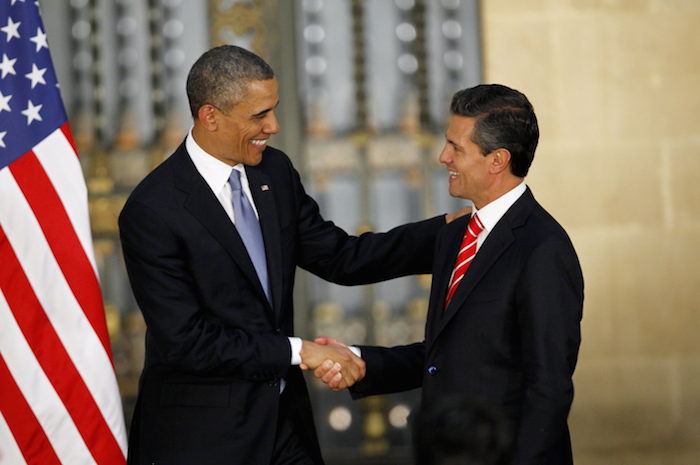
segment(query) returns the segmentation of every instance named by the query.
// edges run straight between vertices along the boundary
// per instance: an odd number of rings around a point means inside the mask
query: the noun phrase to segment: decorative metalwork
[[[73,98],[68,104],[75,138],[88,179],[94,241],[119,381],[128,418],[135,397],[138,374],[143,362],[144,322],[131,296],[121,260],[116,219],[130,189],[184,137],[184,68],[211,44],[233,43],[249,48],[269,60],[280,77],[282,105],[279,112],[284,133],[274,141],[301,145],[300,136],[305,133],[303,156],[286,146],[325,215],[349,231],[385,230],[397,224],[456,209],[457,204],[447,196],[444,169],[437,164],[449,96],[457,88],[476,83],[478,76],[477,0],[396,0],[380,2],[369,0],[213,0],[201,3],[178,0],[71,0],[62,7],[48,0],[40,0],[54,11],[64,8],[68,14],[71,51],[53,50],[55,59],[73,63],[68,77],[60,80]],[[301,275],[296,285],[297,331],[306,337],[325,333],[351,343],[401,344],[422,339],[430,277],[410,277],[363,288],[343,288]],[[321,444],[329,461],[348,463],[409,463],[410,451],[406,418],[418,400],[415,391],[355,403],[311,380]],[[49,15],[49,30],[63,15]],[[283,139],[293,126],[297,139]],[[300,118],[297,104],[306,110],[306,118]]]
[[[463,35],[463,27],[459,20],[459,14],[460,0],[441,0],[441,6],[443,7],[444,19],[440,26],[441,35],[444,39],[445,51],[442,56],[442,60],[446,69],[447,87],[450,91],[455,91],[459,88],[460,78],[460,71],[465,65],[465,60],[464,56],[459,49],[459,42]]]
[[[306,166],[312,190],[325,214],[333,219],[341,218],[356,231],[387,228],[399,223],[455,209],[446,189],[444,168],[436,162],[441,147],[448,100],[443,95],[446,67],[430,68],[442,42],[433,39],[443,31],[428,30],[444,9],[453,5],[419,0],[394,0],[391,4],[358,0],[309,0],[302,2],[303,51],[300,66],[310,63],[304,75],[306,98],[316,104],[325,102],[326,108],[314,108],[309,102],[307,128],[312,137],[306,140]],[[362,290],[340,288],[312,279],[310,297],[316,306],[313,314],[316,333],[328,334],[350,343],[405,344],[422,339],[430,284],[430,276],[419,276],[366,287]],[[405,419],[418,401],[415,391],[351,404],[339,399],[317,383],[313,383],[322,444],[329,460],[349,456],[340,443],[359,441],[363,463],[389,456],[399,462],[410,457],[408,428]],[[339,96],[349,88],[353,88],[352,101],[342,109],[351,115],[349,127],[337,117]],[[346,57],[350,65],[347,70],[348,81],[332,77]],[[394,42],[376,39],[390,28]],[[465,14],[465,2],[457,2],[456,16]],[[348,48],[338,42],[349,27]],[[442,109],[439,120],[430,105],[437,105]],[[307,39],[320,36],[324,39],[316,43]],[[328,121],[319,121],[319,115],[329,115]],[[392,83],[392,87],[380,86],[377,82]],[[332,56],[328,56],[325,47],[333,48]],[[387,103],[394,109],[385,113]],[[384,107],[376,104],[377,99],[384,102]]]
[[[351,5],[353,68],[354,66],[353,79],[355,86],[355,135],[354,139],[358,146],[366,147],[369,138],[367,133],[368,127],[368,114],[366,84],[367,76],[365,54],[365,33],[364,0],[352,0]]]
[[[184,61],[184,53],[177,45],[182,36],[184,29],[184,23],[176,14],[182,0],[148,0],[149,12],[148,16],[149,32],[149,52],[151,60],[152,113],[154,117],[154,129],[150,149],[150,169],[154,168],[170,155],[181,141],[183,136],[176,110],[175,103],[178,99],[178,95],[174,77]]]
[[[326,29],[322,19],[322,14],[324,3],[320,0],[307,0],[302,3],[302,9],[304,17],[303,39],[306,55],[303,68],[307,76],[306,102],[307,114],[306,133],[313,138],[327,138],[331,136],[331,132],[324,109],[326,108],[328,92],[325,86],[325,76],[328,65],[324,53],[324,47],[326,35]]]
[[[114,184],[110,172],[109,158],[105,148],[106,132],[106,119],[104,102],[105,94],[102,58],[100,42],[100,16],[98,12],[98,0],[89,0],[87,10],[89,29],[89,47],[91,62],[91,74],[92,98],[91,115],[93,123],[92,130],[94,136],[90,158],[90,167],[88,181],[88,188],[91,193],[103,195],[108,194],[112,191]]]
[[[224,0],[209,0],[209,11],[212,29],[212,45],[233,44],[245,45],[261,56],[265,57],[269,56],[268,32],[265,19],[266,10],[274,10],[277,6],[277,0],[250,0],[246,1]]]

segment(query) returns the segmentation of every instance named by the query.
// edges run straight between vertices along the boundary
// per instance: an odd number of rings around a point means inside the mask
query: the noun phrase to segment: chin
[[[245,164],[251,166],[256,166],[261,163],[263,156],[262,158],[262,153],[255,156],[253,156],[249,157]]]

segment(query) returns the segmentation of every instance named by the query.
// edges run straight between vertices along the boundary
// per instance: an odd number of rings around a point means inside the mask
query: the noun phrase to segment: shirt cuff
[[[349,350],[353,352],[357,357],[362,358],[360,348],[355,346],[348,346]]]
[[[302,361],[300,353],[302,345],[302,339],[298,337],[288,337],[291,349],[291,365],[301,365]]]

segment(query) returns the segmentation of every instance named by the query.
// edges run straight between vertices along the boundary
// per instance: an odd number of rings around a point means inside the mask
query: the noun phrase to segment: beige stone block
[[[671,440],[675,424],[673,371],[668,361],[661,359],[611,358],[607,360],[582,360],[576,372],[574,379],[576,393],[570,417],[570,424],[575,450],[605,449],[624,445],[628,447],[640,446],[646,444],[660,444]]]
[[[697,420],[700,416],[698,396],[700,389],[700,361],[697,357],[692,359],[632,360],[621,359],[591,362],[584,364],[575,376],[576,396],[570,419],[575,461],[578,465],[634,465],[638,464],[695,465],[700,464],[700,424]],[[628,417],[621,426],[617,418],[610,421],[610,416],[615,414],[618,407],[623,407],[620,415]],[[631,367],[626,374],[610,374],[618,371],[619,366]],[[632,423],[632,431],[628,429],[627,423]],[[632,400],[623,395],[628,391]],[[624,397],[615,402],[621,393]],[[659,412],[658,417],[654,416],[654,411]]]
[[[688,357],[700,355],[700,268],[698,264],[700,260],[700,227],[677,230],[666,233],[659,249],[659,265],[653,276],[658,278],[659,295],[663,297],[658,309],[659,319],[668,320],[669,331],[668,340],[664,341],[677,356]],[[654,322],[650,322],[648,326],[652,326]]]
[[[660,357],[699,354],[700,350],[698,339],[698,307],[700,303],[700,267],[696,266],[700,258],[700,250],[692,245],[697,243],[698,232],[670,232],[658,227],[651,227],[639,233],[610,238],[610,255],[607,259],[613,271],[612,290],[608,297],[616,335],[614,353],[619,356],[641,356]],[[657,243],[656,254],[651,253],[649,237],[665,237]]]
[[[550,12],[556,5],[559,0],[530,0],[526,2],[515,0],[490,0],[481,2],[481,6],[482,16],[486,22],[497,18],[518,16],[520,17],[534,14],[538,14]]]
[[[679,414],[680,420],[676,428],[676,435],[681,442],[697,444],[700,449],[700,357],[696,357],[681,360],[677,363],[678,377],[678,386],[679,396],[675,407]]]
[[[677,14],[700,12],[700,3],[696,0],[649,0],[650,9],[652,13],[665,12],[669,12]]]
[[[555,137],[565,140],[646,140],[667,136],[682,136],[696,133],[700,117],[700,94],[694,91],[700,79],[700,35],[696,26],[700,20],[698,13],[639,14],[625,10],[588,8],[581,11],[573,11],[541,16],[539,27],[535,28],[534,20],[506,17],[497,21],[499,34],[486,34],[486,75],[507,82],[518,82],[537,97],[534,101],[539,112],[543,112],[542,127]],[[505,27],[513,29],[504,41],[502,31]],[[516,57],[526,57],[527,62],[520,62]]]
[[[700,225],[700,142],[688,142],[675,144],[668,148],[668,159],[670,175],[668,180],[669,206],[672,210],[671,219],[674,225]],[[698,239],[694,248],[700,248],[700,239]]]
[[[635,12],[647,12],[650,8],[649,0],[564,0],[560,6],[576,10],[602,10],[606,12],[616,11]]]
[[[618,146],[613,144],[593,145],[584,142],[579,146],[561,144],[544,140],[537,153],[527,180],[537,199],[566,228],[591,227],[613,227],[646,224],[649,219],[661,216],[662,202],[660,196],[660,175],[657,168],[659,161],[658,150],[648,145],[630,146]]]
[[[627,447],[622,446],[600,450],[580,450],[574,447],[574,461],[576,465],[700,465],[700,445],[680,445],[673,443],[658,444]]]
[[[610,306],[610,296],[613,292],[614,276],[614,271],[613,267],[608,259],[610,242],[605,240],[605,232],[588,230],[582,231],[577,229],[568,231],[578,255],[584,277],[584,303],[583,316],[581,324],[582,342],[579,358],[581,360],[607,357],[614,353],[616,345],[617,330]]]
[[[700,94],[696,91],[700,76],[700,34],[697,29],[700,13],[679,12],[675,14],[632,15],[617,15],[609,35],[609,57],[606,64],[609,75],[607,83],[610,88],[610,113],[606,116],[612,129],[619,138],[637,138],[643,140],[657,137],[679,137],[697,134],[700,121]]]
[[[545,104],[554,110],[556,114],[551,127],[543,126],[542,133],[559,141],[574,142],[580,144],[595,144],[616,138],[606,118],[612,110],[614,88],[609,86],[610,38],[614,22],[609,16],[595,13],[579,13],[575,15],[560,15],[551,26],[551,59],[553,66],[548,75],[537,76],[553,89],[553,99]]]
[[[580,359],[585,360],[614,356],[637,357],[688,357],[700,354],[700,285],[700,267],[696,266],[700,259],[700,249],[697,245],[700,230],[668,232],[658,224],[647,229],[637,228],[571,230],[571,235],[581,263],[585,284],[584,310],[582,324],[582,343]],[[649,251],[649,238],[663,236],[667,239],[658,244],[657,253],[652,260]]]
[[[660,137],[674,137],[696,134],[700,116],[700,96],[695,90],[700,78],[700,34],[697,29],[698,15],[650,15],[624,14],[613,12],[562,15],[552,26],[554,70],[547,78],[557,90],[555,102],[558,116],[555,136],[567,140],[582,140],[585,136],[601,140],[653,140]]]

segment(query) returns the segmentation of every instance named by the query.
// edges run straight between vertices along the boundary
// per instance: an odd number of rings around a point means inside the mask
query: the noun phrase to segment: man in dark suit
[[[212,49],[200,57],[190,71],[186,88],[195,124],[181,146],[137,186],[120,214],[119,225],[125,260],[133,292],[147,324],[145,365],[140,379],[138,399],[131,428],[128,460],[130,464],[243,465],[322,464],[307,392],[300,368],[316,368],[323,360],[331,360],[347,384],[362,376],[365,364],[344,347],[320,345],[293,337],[292,289],[297,265],[331,282],[350,285],[374,282],[404,275],[429,272],[432,254],[414,254],[414,250],[431,250],[445,216],[399,227],[387,233],[351,236],[320,216],[318,206],[306,193],[287,155],[267,145],[268,138],[279,130],[274,108],[278,105],[277,84],[272,70],[261,58],[239,47],[223,46]]]
[[[451,115],[440,160],[448,169],[450,195],[472,200],[476,210],[471,218],[465,217],[444,227],[437,240],[424,342],[392,348],[359,347],[366,364],[366,377],[352,387],[354,397],[401,391],[422,386],[422,405],[427,409],[444,396],[466,396],[471,402],[502,410],[510,421],[514,436],[513,465],[563,465],[573,463],[567,420],[573,397],[572,379],[579,347],[583,297],[583,279],[575,251],[564,229],[538,204],[524,180],[535,154],[539,131],[533,107],[522,93],[501,85],[481,85],[455,93],[451,105]],[[345,380],[323,365],[314,372],[336,390],[346,386]],[[338,342],[324,337],[317,342]]]

